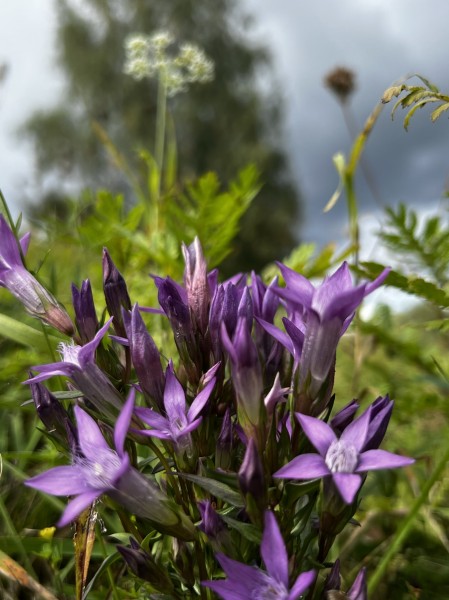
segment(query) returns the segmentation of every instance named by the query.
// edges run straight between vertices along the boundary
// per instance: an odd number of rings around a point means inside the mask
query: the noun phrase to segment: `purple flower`
[[[372,282],[354,286],[352,280],[348,265],[345,261],[338,270],[330,276],[325,278],[322,284],[317,288],[303,276],[280,263],[278,265],[286,283],[286,288],[277,288],[278,294],[286,300],[291,314],[298,314],[305,324],[304,339],[300,362],[300,388],[308,387],[309,395],[314,398],[322,386],[334,364],[336,349],[340,338],[352,321],[356,309],[361,303],[363,298],[379,287],[388,275],[390,269],[386,269]],[[310,384],[306,383],[310,377]]]
[[[40,319],[65,334],[71,336],[74,332],[74,327],[71,319],[49,291],[42,286],[26,269],[22,260],[20,250],[25,254],[29,240],[29,233],[20,240],[20,249],[15,236],[2,214],[0,216],[0,286],[8,289],[24,306],[31,315]]]
[[[243,427],[248,420],[251,425],[258,425],[263,405],[261,398],[263,387],[262,372],[257,349],[251,335],[246,317],[240,316],[231,342],[224,323],[221,328],[223,344],[230,358],[232,375],[232,380],[236,394],[239,411],[239,419]]]
[[[288,558],[287,551],[274,515],[271,511],[265,511],[265,524],[261,546],[261,555],[266,568],[266,571],[236,561],[220,553],[216,555],[228,579],[217,581],[203,581],[202,584],[210,588],[225,600],[247,600],[251,598],[257,600],[297,600],[314,581],[316,574],[314,570],[308,571],[300,574],[291,588],[289,587],[288,564]]]
[[[95,336],[97,330],[98,324],[90,281],[87,279],[82,282],[81,288],[79,289],[72,283],[72,301],[75,312],[75,319],[77,327],[82,343],[85,344],[91,341]]]
[[[78,406],[74,408],[78,429],[78,442],[82,454],[75,456],[72,466],[59,466],[51,469],[26,481],[26,485],[47,493],[59,496],[76,496],[68,504],[57,525],[62,528],[73,520],[103,494],[114,489],[119,481],[130,468],[130,461],[128,456],[124,451],[124,444],[134,406],[134,390],[132,390],[115,425],[114,434],[114,442],[116,450],[112,450],[105,440],[98,426],[92,417]]]
[[[415,460],[382,450],[373,449],[365,451],[363,449],[367,439],[371,438],[376,425],[372,423],[372,407],[369,407],[361,416],[346,427],[339,439],[330,426],[319,419],[296,413],[298,419],[306,435],[319,454],[307,454],[299,455],[273,475],[273,477],[306,480],[330,476],[339,493],[346,504],[352,503],[362,483],[362,478],[361,474],[371,470],[400,467],[412,464]]]
[[[164,392],[164,405],[166,417],[153,410],[139,407],[135,409],[136,414],[147,424],[151,426],[152,430],[140,430],[142,434],[172,441],[179,449],[184,448],[188,440],[187,436],[200,425],[202,418],[200,414],[209,398],[215,383],[215,376],[210,380],[193,401],[188,409],[187,405],[184,390],[175,375],[171,362],[166,370],[166,380]]]
[[[117,411],[110,410],[112,405],[115,409],[120,409],[123,403],[122,397],[104,373],[95,363],[95,352],[103,337],[106,333],[113,319],[109,319],[97,333],[92,341],[83,346],[72,344],[60,343],[60,350],[62,357],[61,361],[54,363],[35,366],[31,368],[40,373],[24,383],[34,383],[42,381],[54,376],[61,375],[70,377],[78,388],[96,407],[99,411],[110,416],[115,416]]]

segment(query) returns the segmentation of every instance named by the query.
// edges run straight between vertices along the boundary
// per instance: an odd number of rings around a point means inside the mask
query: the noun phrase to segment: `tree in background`
[[[56,109],[35,113],[24,126],[24,131],[32,141],[36,150],[36,166],[45,181],[70,182],[76,187],[105,187],[120,192],[131,193],[122,174],[113,166],[103,144],[95,133],[92,123],[98,123],[138,173],[145,175],[136,150],[152,147],[156,106],[156,85],[146,80],[137,82],[123,74],[124,42],[129,34],[139,32],[147,34],[165,27],[177,40],[196,42],[215,63],[215,79],[206,85],[192,87],[187,94],[181,94],[171,99],[169,108],[175,122],[178,151],[178,177],[187,179],[213,169],[225,185],[243,165],[254,162],[262,172],[264,186],[242,221],[242,229],[236,241],[236,252],[227,261],[227,270],[259,268],[275,258],[287,254],[297,242],[299,202],[280,143],[280,104],[278,95],[262,93],[256,77],[271,78],[267,51],[249,41],[245,34],[250,21],[237,10],[235,0],[185,0],[157,1],[131,0],[125,4],[116,0],[61,0],[57,5],[59,24],[58,46],[59,62],[67,77],[67,95]],[[42,203],[30,208],[31,217],[45,214],[58,201],[63,208],[64,200],[60,194],[47,185]]]

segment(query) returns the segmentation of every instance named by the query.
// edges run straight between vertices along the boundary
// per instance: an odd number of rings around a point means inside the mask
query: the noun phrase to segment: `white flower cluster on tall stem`
[[[174,43],[173,37],[166,31],[158,31],[149,36],[141,34],[132,34],[125,41],[126,58],[124,72],[139,80],[146,78],[156,77],[164,79],[167,96],[173,96],[180,92],[187,90],[189,83],[205,83],[214,79],[214,62],[208,58],[204,51],[196,45],[191,43],[180,44],[178,54],[171,57],[167,52],[168,47]]]

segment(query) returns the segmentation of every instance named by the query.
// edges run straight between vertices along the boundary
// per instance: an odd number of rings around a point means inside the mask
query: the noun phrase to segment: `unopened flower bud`
[[[113,325],[117,335],[121,336],[125,335],[122,319],[122,307],[127,310],[131,310],[131,303],[124,278],[118,270],[111,258],[106,248],[103,248],[103,287],[107,308],[110,316],[114,317]]]
[[[90,281],[87,279],[83,281],[80,290],[72,283],[72,300],[75,313],[75,318],[77,327],[81,342],[83,345],[91,341],[95,336],[98,326],[98,322],[92,292]]]

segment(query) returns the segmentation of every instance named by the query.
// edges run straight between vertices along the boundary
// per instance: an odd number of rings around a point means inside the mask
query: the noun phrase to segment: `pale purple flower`
[[[8,289],[24,306],[31,315],[40,319],[65,334],[71,336],[74,332],[74,327],[70,318],[50,292],[38,282],[36,278],[28,272],[23,263],[21,253],[26,254],[29,238],[29,233],[20,240],[20,249],[15,236],[4,217],[0,214],[0,286]]]
[[[213,581],[203,581],[202,584],[210,588],[224,600],[297,600],[314,582],[316,575],[314,569],[300,574],[291,588],[289,584],[288,565],[288,556],[282,536],[274,514],[270,511],[265,511],[265,523],[260,552],[267,571],[264,571],[256,567],[247,565],[234,560],[219,552],[216,556],[228,579]]]
[[[388,275],[390,269],[386,269],[372,282],[367,282],[354,286],[348,265],[345,261],[336,272],[326,278],[317,289],[308,279],[282,264],[278,263],[286,284],[286,288],[277,288],[277,293],[286,300],[291,315],[304,321],[304,340],[301,352],[300,367],[300,389],[308,385],[310,397],[314,398],[326,379],[335,361],[336,349],[340,338],[346,330],[354,317],[355,311],[365,297],[379,287]],[[306,383],[309,378],[311,383]]]
[[[78,431],[78,441],[81,454],[74,457],[74,463],[70,466],[59,466],[51,469],[26,481],[25,484],[46,493],[61,496],[75,496],[68,504],[57,525],[63,527],[72,521],[102,495],[116,488],[119,481],[130,468],[130,461],[128,456],[124,451],[124,444],[134,406],[134,390],[132,390],[116,422],[114,433],[115,451],[110,448],[93,418],[77,405],[74,409]]]
[[[339,493],[346,504],[352,503],[362,484],[362,474],[370,470],[394,468],[410,465],[415,460],[382,450],[374,449],[363,451],[366,440],[370,438],[375,430],[376,425],[372,423],[372,407],[369,407],[360,417],[348,425],[339,438],[330,426],[319,419],[297,413],[296,414],[305,434],[316,449],[319,454],[303,454],[296,457],[289,463],[276,472],[273,477],[306,480],[324,477],[331,477]]]
[[[208,401],[216,380],[213,376],[188,407],[186,401],[184,389],[176,377],[174,372],[172,363],[167,367],[164,394],[164,406],[166,417],[153,410],[139,407],[134,410],[142,421],[153,428],[149,430],[140,430],[142,434],[172,441],[178,448],[183,449],[188,440],[187,436],[200,425],[202,418],[200,414]],[[216,366],[211,369],[216,369]]]
[[[122,397],[104,373],[95,363],[95,352],[111,323],[112,317],[102,327],[88,344],[81,346],[71,343],[60,343],[61,361],[32,367],[33,371],[38,371],[39,374],[29,379],[24,383],[36,383],[58,375],[69,376],[77,387],[97,408],[101,412],[110,416],[115,416],[123,403]],[[117,410],[111,410],[111,406]]]

